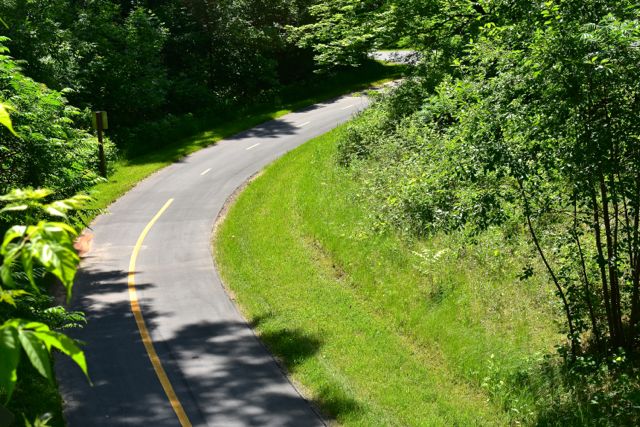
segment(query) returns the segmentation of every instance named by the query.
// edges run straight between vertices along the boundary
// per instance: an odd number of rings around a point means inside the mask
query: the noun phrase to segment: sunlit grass
[[[237,297],[241,307],[271,350],[289,366],[295,380],[303,384],[314,401],[330,416],[347,425],[502,425],[518,418],[508,412],[530,408],[537,396],[525,390],[506,390],[513,395],[498,390],[501,380],[529,365],[537,353],[551,352],[558,341],[553,308],[540,301],[550,300],[544,277],[523,283],[517,279],[519,254],[509,251],[498,236],[488,233],[480,244],[469,248],[459,236],[439,236],[427,241],[408,241],[392,234],[373,231],[369,208],[357,196],[357,183],[334,161],[337,130],[306,144],[272,165],[240,196],[220,228],[215,245],[216,260],[225,281]],[[305,342],[289,341],[285,347],[270,338],[291,330],[316,343],[314,352],[300,351]]]

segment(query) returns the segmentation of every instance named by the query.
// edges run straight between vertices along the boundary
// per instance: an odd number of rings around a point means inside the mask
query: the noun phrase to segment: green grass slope
[[[344,425],[502,425],[531,418],[539,389],[505,381],[535,365],[541,354],[550,352],[559,340],[554,323],[554,308],[542,303],[549,300],[548,288],[538,281],[523,283],[516,279],[520,266],[498,237],[485,235],[481,244],[467,247],[455,236],[444,236],[425,241],[408,241],[393,234],[373,231],[368,206],[357,197],[358,185],[348,172],[336,166],[335,153],[340,128],[298,148],[266,169],[238,198],[218,230],[215,243],[216,260],[224,280],[265,343],[327,416]]]

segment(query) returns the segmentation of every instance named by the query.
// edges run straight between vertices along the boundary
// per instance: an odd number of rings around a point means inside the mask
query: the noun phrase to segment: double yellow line
[[[153,226],[161,216],[169,207],[173,203],[174,199],[169,199],[165,204],[151,220],[146,226],[140,235],[133,250],[130,260],[128,276],[128,286],[131,308],[145,348],[151,362],[158,378],[182,427],[192,427],[191,423],[180,401],[177,396],[163,367],[160,359],[154,347],[152,339],[145,322],[138,300],[135,281],[135,271],[137,258],[145,238]]]

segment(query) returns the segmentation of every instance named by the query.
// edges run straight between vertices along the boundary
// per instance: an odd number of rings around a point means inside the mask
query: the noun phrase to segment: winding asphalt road
[[[344,96],[263,124],[195,153],[147,178],[115,203],[92,224],[93,247],[81,264],[72,308],[86,312],[89,325],[73,336],[84,341],[93,386],[89,385],[79,370],[65,358],[59,358],[56,366],[66,414],[69,427],[98,426],[312,426],[325,424],[308,402],[300,395],[256,337],[224,290],[212,260],[211,235],[215,219],[232,193],[248,179],[273,160],[310,139],[328,131],[368,105],[366,97]]]

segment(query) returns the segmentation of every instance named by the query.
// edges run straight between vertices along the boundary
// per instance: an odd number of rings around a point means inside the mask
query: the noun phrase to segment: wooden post
[[[96,126],[97,133],[99,145],[100,174],[105,178],[107,177],[107,171],[103,140],[104,123],[103,120],[103,113],[104,112],[100,111],[95,112]]]

